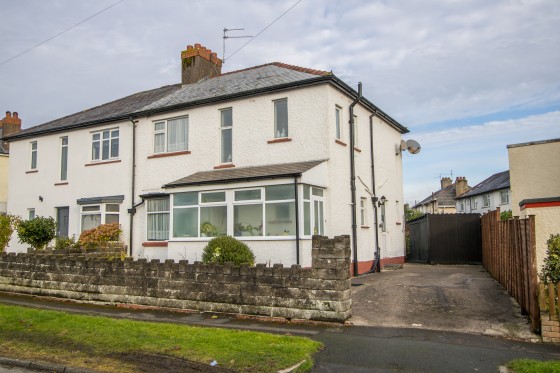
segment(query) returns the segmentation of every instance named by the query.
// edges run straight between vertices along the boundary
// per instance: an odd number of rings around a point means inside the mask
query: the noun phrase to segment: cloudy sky
[[[471,186],[493,174],[508,169],[506,144],[560,137],[560,0],[519,0],[503,1],[481,0],[370,1],[328,0],[213,0],[88,0],[0,0],[0,111],[18,111],[26,128],[143,90],[180,82],[180,52],[189,44],[200,43],[222,55],[222,28],[246,28],[236,35],[256,35],[296,3],[295,7],[226,61],[224,72],[275,61],[331,71],[353,87],[362,81],[365,96],[412,131],[404,137],[421,142],[422,152],[416,155],[404,154],[405,198],[408,203],[422,199],[439,188],[440,176],[466,176]],[[227,58],[250,39],[228,39]],[[38,44],[70,28],[67,32],[35,48]],[[105,11],[73,28],[77,24],[109,7]]]

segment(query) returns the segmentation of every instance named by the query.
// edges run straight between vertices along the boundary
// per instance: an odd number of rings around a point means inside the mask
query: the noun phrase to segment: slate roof
[[[176,84],[138,93],[89,109],[30,128],[24,130],[6,138],[12,140],[77,128],[86,127],[148,115],[243,97],[279,90],[314,84],[331,83],[351,96],[357,96],[357,92],[329,72],[304,68],[277,62],[227,73],[195,83],[186,85]],[[369,101],[363,97],[362,102],[401,133],[407,133],[408,129],[400,124]]]
[[[450,185],[433,193],[429,196],[412,207],[415,208],[429,203],[436,200],[438,201],[438,206],[443,207],[455,207],[456,192],[455,183]]]
[[[163,188],[171,188],[187,186],[213,184],[217,184],[265,179],[300,176],[304,172],[324,162],[324,160],[313,161],[293,163],[278,164],[263,166],[259,166],[236,168],[231,168],[208,171],[204,171],[198,172],[164,185]]]
[[[510,188],[510,181],[509,170],[508,170],[493,175],[473,187],[467,192],[460,196],[459,198],[464,198],[479,195],[490,192]]]

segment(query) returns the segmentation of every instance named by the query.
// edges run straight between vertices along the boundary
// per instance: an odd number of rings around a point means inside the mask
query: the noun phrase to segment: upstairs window
[[[354,116],[353,131],[353,139],[354,145],[352,145],[356,148],[359,148],[359,144],[358,142],[359,138],[358,133],[358,118],[355,114]]]
[[[107,160],[116,159],[119,157],[119,129],[110,129],[106,130],[92,133],[92,161],[103,161]]]
[[[360,224],[362,227],[367,226],[367,205],[366,203],[367,199],[362,197],[360,200]]]
[[[487,194],[483,195],[483,207],[489,207],[490,205],[490,194]]]
[[[161,153],[183,151],[188,150],[188,117],[186,117],[173,119],[154,122],[154,153]]]
[[[337,106],[335,108],[335,133],[336,139],[341,140],[342,135],[341,126],[341,114],[342,116],[341,108]]]
[[[509,204],[509,191],[507,190],[503,190],[500,192],[501,200],[501,204]]]
[[[38,155],[37,151],[38,147],[37,145],[37,141],[34,141],[30,143],[30,169],[32,170],[36,170],[37,168],[37,155]]]
[[[288,138],[288,106],[287,99],[275,100],[274,103],[275,126],[274,128],[275,138]]]
[[[232,163],[232,108],[221,110],[221,156],[220,163]]]
[[[459,205],[459,211],[463,212],[465,209],[465,207],[464,200],[460,200]]]
[[[68,158],[68,137],[66,136],[61,138],[61,145],[60,166],[60,179],[61,181],[65,181],[67,180]]]

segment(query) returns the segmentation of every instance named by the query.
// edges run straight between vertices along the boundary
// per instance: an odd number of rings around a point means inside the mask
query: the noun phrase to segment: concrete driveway
[[[415,328],[461,332],[503,337],[515,339],[539,341],[538,336],[532,333],[526,317],[520,314],[520,309],[516,302],[498,282],[494,280],[481,265],[441,265],[405,264],[403,269],[386,271],[354,278],[352,285],[353,298],[351,323],[365,326]]]

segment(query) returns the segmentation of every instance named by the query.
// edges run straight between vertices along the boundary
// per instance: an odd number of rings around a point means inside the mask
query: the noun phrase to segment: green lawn
[[[512,369],[516,373],[560,373],[560,361],[541,361],[526,359],[519,359],[508,363],[508,368]]]
[[[167,362],[182,363],[177,358],[208,364],[215,360],[219,366],[237,371],[254,372],[271,372],[287,368],[305,360],[299,370],[304,371],[313,367],[312,355],[322,347],[321,343],[306,338],[254,332],[135,321],[69,314],[62,312],[39,310],[22,307],[0,305],[0,356],[48,361],[59,364],[109,372],[129,372],[146,370],[147,362]]]

